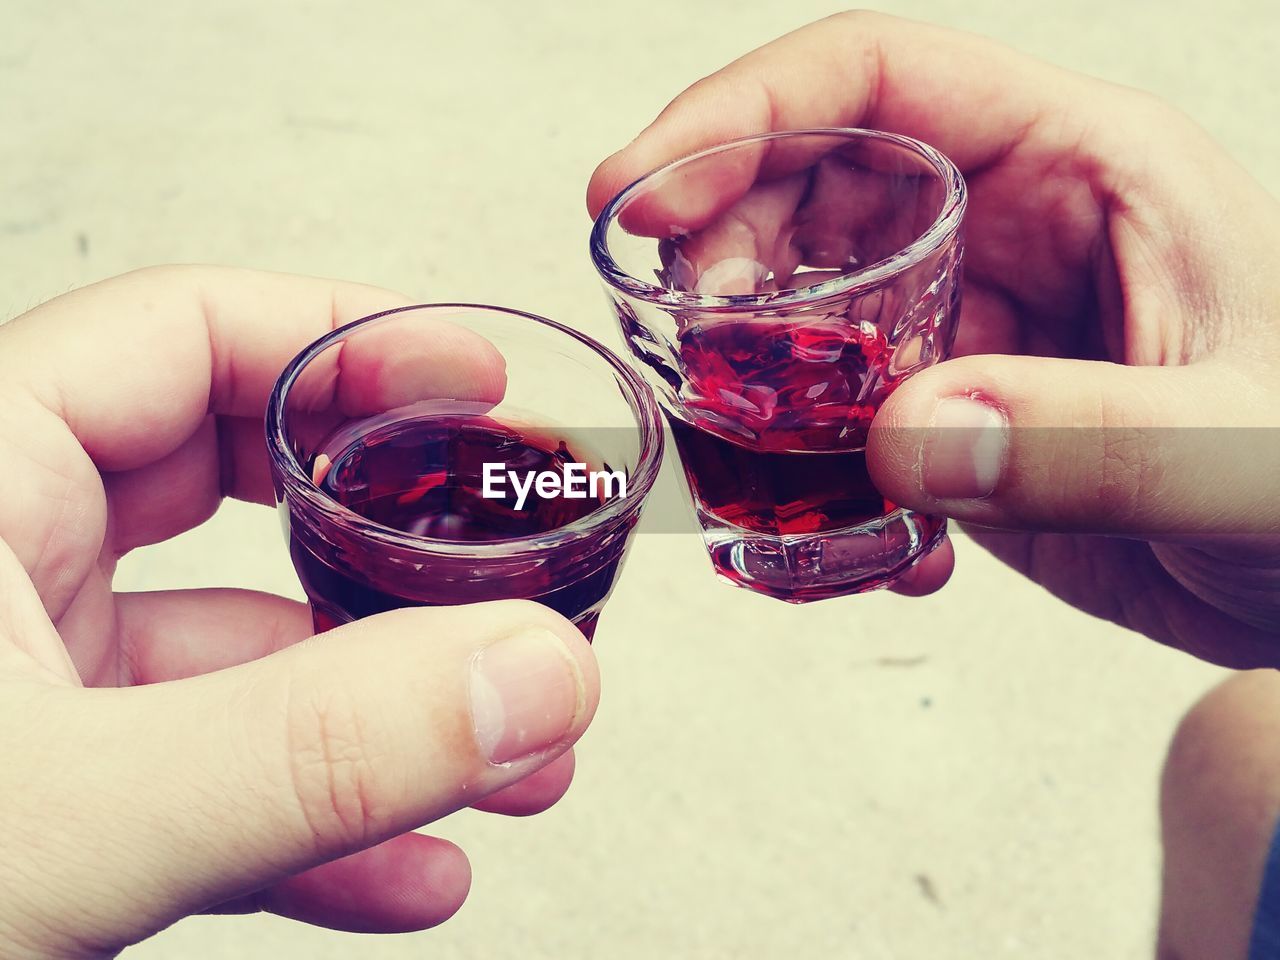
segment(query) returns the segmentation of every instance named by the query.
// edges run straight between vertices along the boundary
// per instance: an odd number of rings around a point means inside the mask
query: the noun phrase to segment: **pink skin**
[[[395,294],[368,287],[244,271],[182,267],[141,271],[66,295],[9,324],[0,332],[0,447],[10,488],[0,507],[0,576],[11,600],[0,606],[0,680],[28,673],[78,696],[80,687],[168,686],[289,651],[313,633],[307,608],[288,599],[241,590],[201,590],[116,595],[110,581],[118,558],[136,546],[163,541],[205,521],[226,495],[262,503],[273,501],[261,428],[265,400],[281,368],[303,345],[335,326],[406,302]],[[410,931],[439,923],[457,911],[470,885],[470,866],[461,850],[442,840],[409,833],[249,892],[213,910],[261,909],[313,923],[359,931]],[[442,338],[432,362],[451,359],[444,369],[421,369],[397,382],[420,391],[465,389],[484,399],[502,395],[502,358],[454,332]],[[475,808],[512,817],[538,813],[562,797],[574,773],[570,751],[516,766],[530,775],[476,801]],[[339,379],[353,403],[379,402],[376,358],[347,357]],[[114,949],[146,933],[146,920],[85,915],[103,929],[83,935]],[[577,632],[553,616],[546,623],[570,636],[580,659],[591,656]],[[177,917],[162,904],[152,904],[159,926]],[[588,708],[596,698],[594,672],[587,674]],[[505,607],[497,619],[530,613]]]
[[[314,924],[359,932],[400,932],[431,927],[451,917],[463,903],[470,885],[470,867],[464,852],[446,840],[407,833],[377,846],[280,882],[255,894],[209,909],[210,913],[239,913],[263,910]],[[198,676],[266,656],[312,636],[310,611],[304,604],[267,594],[228,589],[116,595],[120,655],[131,665],[130,684],[150,684]],[[568,791],[575,767],[572,749],[531,775],[472,804],[475,810],[521,818],[547,810]]]

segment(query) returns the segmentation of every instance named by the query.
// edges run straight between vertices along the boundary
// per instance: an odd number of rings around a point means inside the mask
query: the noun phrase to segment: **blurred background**
[[[523,822],[464,812],[435,828],[470,852],[476,876],[469,901],[457,917],[434,932],[372,939],[311,929],[269,917],[189,919],[127,955],[136,958],[600,958],[1011,958],[1148,957],[1152,949],[1159,865],[1156,779],[1175,720],[1220,672],[1064,607],[960,539],[958,573],[942,593],[920,601],[878,594],[794,608],[715,583],[695,535],[642,535],[596,636],[606,689],[597,721],[579,747],[579,775],[568,797],[550,812]],[[632,137],[678,90],[757,45],[840,7],[816,0],[664,0],[610,2],[189,2],[0,0],[0,316],[7,318],[65,290],[148,263],[210,262],[354,279],[398,289],[424,300],[479,300],[542,312],[620,346],[586,253],[585,185],[595,163]],[[880,9],[983,33],[1065,66],[1156,91],[1193,115],[1273,191],[1280,191],[1280,83],[1273,58],[1280,42],[1280,6],[1260,0],[1100,0],[1039,6],[994,0],[907,0]],[[117,581],[121,590],[233,584],[301,596],[274,515],[232,503],[201,529],[126,559]]]

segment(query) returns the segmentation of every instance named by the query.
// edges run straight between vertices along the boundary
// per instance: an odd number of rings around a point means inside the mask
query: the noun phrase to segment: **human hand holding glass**
[[[406,832],[466,805],[508,814],[531,813],[556,801],[573,775],[572,744],[594,712],[599,683],[590,647],[571,623],[542,605],[516,601],[386,612],[314,637],[305,605],[245,589],[114,593],[111,582],[118,558],[136,547],[166,540],[208,519],[224,495],[265,503],[274,501],[261,419],[271,385],[291,354],[332,326],[405,303],[402,297],[370,287],[246,271],[186,267],[143,270],[65,295],[0,328],[0,597],[0,795],[0,955],[79,958],[113,953],[191,912],[265,910],[317,924],[359,931],[408,931],[440,922],[457,910],[470,884],[463,852],[444,840]],[[484,355],[436,350],[436,378],[482,376]]]
[[[916,374],[884,402],[869,432],[866,463],[878,488],[894,503],[963,520],[980,544],[1079,608],[1212,660],[1237,666],[1280,663],[1280,507],[1275,494],[1280,333],[1273,316],[1279,299],[1280,212],[1275,201],[1188,120],[1149,96],[1059,70],[975,37],[877,14],[855,13],[820,21],[751,53],[681,94],[635,141],[600,165],[590,184],[587,203],[593,216],[628,183],[665,162],[737,137],[799,127],[860,126],[900,132],[930,143],[956,162],[969,184],[963,312],[952,359]],[[954,557],[945,545],[926,558],[897,590],[927,593],[946,582]],[[720,210],[738,199],[732,189],[707,204]]]

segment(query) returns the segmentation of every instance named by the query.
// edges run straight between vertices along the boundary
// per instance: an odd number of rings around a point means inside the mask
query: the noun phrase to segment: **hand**
[[[451,916],[467,893],[470,866],[456,846],[408,831],[469,804],[508,815],[533,812],[552,804],[567,787],[574,765],[567,747],[581,735],[598,701],[598,679],[590,648],[571,623],[539,605],[514,601],[464,607],[399,610],[314,637],[303,604],[240,589],[114,594],[110,582],[118,558],[135,547],[167,539],[208,519],[224,495],[271,501],[261,413],[275,376],[297,349],[333,326],[404,302],[389,292],[350,284],[220,269],[163,267],[134,273],[59,297],[0,329],[0,756],[0,954],[6,957],[72,958],[111,955],[191,912],[265,910],[317,924],[358,931],[401,931],[429,926]]]
[[[1280,206],[1186,118],[1150,96],[1059,70],[975,37],[875,14],[853,12],[810,25],[736,61],[683,93],[632,143],[600,164],[587,192],[593,216],[623,186],[654,167],[718,142],[768,130],[861,125],[911,135],[940,148],[965,172],[969,190],[964,300],[954,359],[922,372],[900,386],[877,414],[867,446],[871,476],[893,502],[958,518],[983,546],[1069,603],[1205,658],[1233,666],[1280,665],[1280,432],[1280,268]],[[707,223],[716,231],[715,214],[738,202],[735,230],[767,222],[772,204],[787,203],[785,177],[773,196],[742,197],[732,186],[709,197]],[[928,557],[899,589],[925,593],[945,583],[954,559],[948,546]],[[786,276],[795,258],[741,239],[740,263],[755,260]],[[696,242],[683,267],[697,272]]]

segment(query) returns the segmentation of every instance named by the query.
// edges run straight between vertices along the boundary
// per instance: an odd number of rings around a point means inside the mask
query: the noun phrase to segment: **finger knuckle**
[[[385,821],[388,802],[393,787],[384,758],[387,753],[371,719],[351,697],[339,689],[328,688],[290,697],[288,715],[290,746],[290,783],[305,824],[322,854],[364,847]]]
[[[183,278],[191,272],[191,267],[179,264],[166,264],[149,265],[136,268],[121,275],[120,279],[145,284],[158,284],[163,285]]]
[[[1127,423],[1121,411],[1115,409],[1113,401],[1104,395],[1100,398],[1096,444],[1082,447],[1093,450],[1096,506],[1099,520],[1108,527],[1125,526],[1137,514],[1151,487],[1150,480],[1153,464],[1145,432]]]
[[[831,20],[844,24],[850,28],[865,28],[878,23],[886,19],[886,15],[867,8],[850,8],[830,16]]]
[[[1146,90],[1130,87],[1120,87],[1117,94],[1111,101],[1121,122],[1118,127],[1128,139],[1178,148],[1172,152],[1168,149],[1150,151],[1149,162],[1157,161],[1168,162],[1172,157],[1180,164],[1186,164],[1196,156],[1207,151],[1217,152],[1218,148],[1203,126],[1183,108],[1159,95]]]
[[[1238,673],[1210,691],[1187,712],[1177,726],[1166,755],[1161,778],[1161,808],[1166,824],[1182,825],[1193,836],[1213,831],[1239,849],[1260,841],[1270,829],[1269,819],[1280,800],[1280,785],[1240,776],[1240,771],[1254,769],[1269,762],[1268,738],[1257,735],[1262,727],[1272,730],[1277,726],[1268,719],[1260,721],[1259,703],[1274,703],[1280,693],[1275,676],[1266,672]],[[1245,842],[1245,833],[1254,834]]]
[[[1122,104],[1128,109],[1134,122],[1148,125],[1152,122],[1168,125],[1190,126],[1193,122],[1188,114],[1163,97],[1145,89],[1133,87],[1121,87]]]

